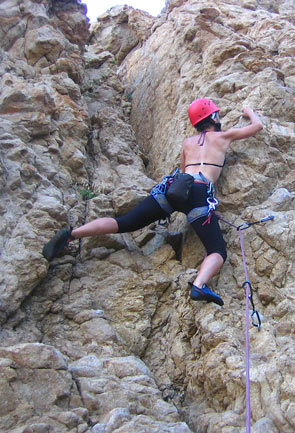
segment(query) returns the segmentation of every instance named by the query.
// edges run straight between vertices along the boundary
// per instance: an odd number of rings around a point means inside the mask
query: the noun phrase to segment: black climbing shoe
[[[74,240],[74,239],[71,234],[72,230],[72,229],[68,230],[64,228],[61,228],[54,236],[44,247],[42,252],[44,257],[49,261],[50,261],[57,256],[68,243],[68,240]]]
[[[213,302],[221,306],[225,304],[224,303],[221,297],[209,289],[207,285],[203,284],[202,288],[200,288],[196,286],[191,283],[189,283],[191,286],[191,291],[190,296],[192,300],[198,301],[202,301]]]

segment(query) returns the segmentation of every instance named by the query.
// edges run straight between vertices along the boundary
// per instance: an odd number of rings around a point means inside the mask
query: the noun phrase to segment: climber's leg
[[[205,247],[207,252],[207,255],[201,264],[200,269],[195,279],[191,288],[191,298],[194,300],[206,300],[209,302],[214,302],[219,305],[223,305],[222,299],[216,294],[208,288],[207,284],[211,278],[217,274],[220,270],[227,257],[226,249],[225,245],[218,221],[218,219],[214,213],[211,218],[210,224],[203,225],[207,217],[199,218],[191,224],[197,234]]]
[[[106,217],[98,218],[80,227],[73,230],[62,229],[58,231],[52,239],[47,243],[43,249],[43,254],[46,259],[50,261],[59,254],[66,245],[73,240],[85,237],[89,237],[98,235],[120,233],[131,232],[144,227],[156,221],[167,217],[167,213],[163,210],[157,202],[152,196],[148,196],[137,206],[132,210],[123,216],[114,218],[110,217]]]

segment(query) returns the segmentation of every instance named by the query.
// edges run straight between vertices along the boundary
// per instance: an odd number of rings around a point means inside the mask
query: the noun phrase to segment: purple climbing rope
[[[240,242],[243,261],[244,271],[246,279],[245,283],[246,287],[246,316],[245,337],[246,359],[246,433],[251,433],[251,408],[250,385],[250,349],[249,326],[249,296],[250,286],[246,261],[244,245],[241,230],[237,230],[239,231]]]
[[[275,218],[272,216],[267,217],[255,222],[250,223],[248,222],[239,226],[236,225],[222,218],[220,215],[216,214],[219,219],[229,225],[237,229],[239,233],[242,256],[245,276],[246,279],[242,286],[245,287],[246,285],[246,313],[245,338],[246,360],[246,433],[251,433],[251,407],[250,384],[250,349],[249,326],[249,319],[250,315],[249,304],[249,300],[251,300],[252,306],[253,308],[251,316],[252,318],[252,324],[260,329],[261,323],[259,313],[255,309],[254,303],[252,298],[253,294],[252,287],[249,279],[244,246],[243,237],[241,231],[248,228],[252,225],[262,223]],[[256,317],[258,324],[254,324],[253,317]]]

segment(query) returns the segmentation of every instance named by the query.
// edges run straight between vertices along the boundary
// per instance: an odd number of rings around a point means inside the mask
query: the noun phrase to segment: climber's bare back
[[[219,177],[221,173],[225,158],[225,154],[229,146],[231,140],[224,138],[222,132],[208,131],[204,138],[204,143],[201,147],[199,143],[200,135],[191,136],[184,140],[182,147],[182,171],[191,174],[196,174],[200,172],[209,180],[215,183]],[[221,165],[221,167],[217,167],[215,165]],[[202,165],[191,165],[192,164],[198,164]],[[212,165],[206,165],[207,164],[216,164]]]

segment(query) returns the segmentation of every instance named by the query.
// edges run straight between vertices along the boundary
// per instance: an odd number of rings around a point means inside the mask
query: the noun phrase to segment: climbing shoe
[[[190,296],[192,300],[198,301],[202,301],[213,302],[221,306],[225,304],[224,303],[221,297],[209,289],[207,285],[203,284],[202,288],[200,288],[196,286],[191,283],[189,283],[191,287],[191,289]]]
[[[68,243],[69,240],[74,240],[74,239],[71,234],[72,230],[72,228],[69,230],[62,228],[57,232],[54,236],[44,247],[42,252],[44,257],[49,261],[50,261],[57,256]]]

